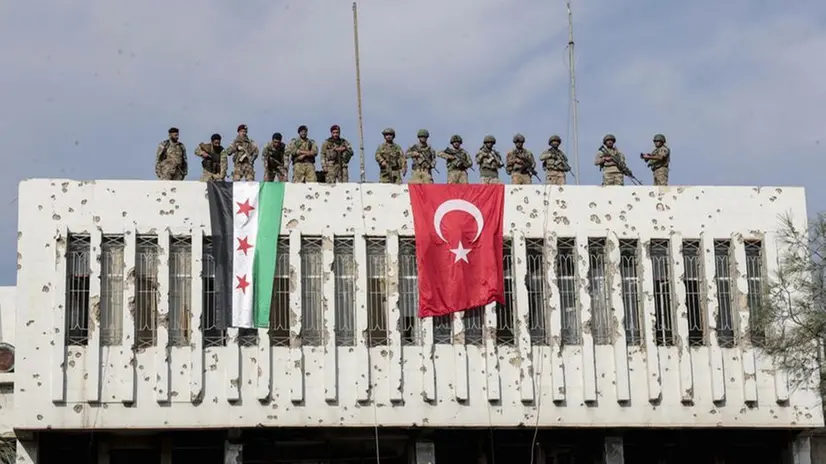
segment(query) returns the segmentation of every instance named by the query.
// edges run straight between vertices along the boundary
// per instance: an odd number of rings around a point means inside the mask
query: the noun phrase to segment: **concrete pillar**
[[[612,435],[604,437],[604,464],[624,464],[624,453],[623,440],[621,436]]]
[[[791,459],[791,464],[812,464],[811,436],[807,434],[799,434],[790,445]]]

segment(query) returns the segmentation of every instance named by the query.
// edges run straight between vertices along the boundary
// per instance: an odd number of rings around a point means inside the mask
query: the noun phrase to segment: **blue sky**
[[[77,179],[152,179],[155,148],[174,124],[190,151],[216,131],[231,139],[238,123],[249,124],[251,137],[262,146],[276,130],[291,138],[301,123],[310,126],[310,136],[320,141],[334,122],[357,147],[357,117],[350,0],[248,0],[242,3],[207,0],[158,1],[88,0],[81,2],[0,2],[0,58],[5,72],[0,73],[0,122],[7,160],[0,172],[0,211],[9,219],[0,226],[0,285],[15,283],[17,188],[19,180],[35,177],[65,177]],[[664,132],[672,149],[672,183],[687,185],[805,185],[811,212],[826,209],[826,184],[821,180],[826,150],[826,59],[826,2],[809,0],[696,0],[691,2],[574,0],[581,183],[599,183],[599,174],[591,161],[604,133],[614,132],[637,177],[650,184],[652,177],[635,155],[650,148],[652,134]],[[526,135],[526,146],[538,155],[555,132],[569,153],[567,22],[564,0],[361,0],[358,7],[368,180],[378,178],[372,155],[385,127],[394,127],[403,146],[413,143],[416,129],[429,128],[433,144],[442,149],[454,132],[463,136],[467,150],[476,151],[486,133],[494,134],[503,153],[517,131]],[[358,178],[358,164],[354,159],[350,178]]]

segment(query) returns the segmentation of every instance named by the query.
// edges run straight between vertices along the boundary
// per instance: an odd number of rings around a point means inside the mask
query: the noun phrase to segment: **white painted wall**
[[[397,294],[389,296],[390,346],[367,349],[361,336],[356,347],[269,347],[264,329],[259,347],[239,348],[237,344],[203,350],[198,335],[189,348],[130,350],[132,314],[125,309],[123,347],[63,347],[64,253],[66,231],[91,233],[95,255],[103,233],[126,233],[127,274],[134,268],[135,233],[157,233],[163,248],[169,235],[192,234],[193,269],[200,269],[202,236],[210,233],[205,184],[197,182],[38,180],[22,181],[19,194],[20,221],[17,336],[18,342],[17,392],[17,425],[22,428],[131,428],[323,425],[368,426],[506,426],[525,425],[594,427],[643,426],[815,427],[824,425],[819,400],[814,390],[789,388],[786,376],[745,342],[732,349],[720,348],[712,335],[709,346],[655,347],[651,329],[654,317],[650,260],[642,259],[646,342],[640,347],[627,347],[622,329],[613,345],[595,345],[586,330],[582,346],[560,346],[556,336],[550,346],[532,346],[525,330],[518,332],[516,346],[433,345],[406,347],[399,346]],[[739,245],[735,254],[738,333],[747,329],[743,238],[762,238],[771,268],[777,255],[774,233],[778,214],[790,212],[801,226],[806,221],[805,198],[802,188],[688,187],[506,186],[505,231],[514,238],[515,256],[525,256],[525,237],[577,237],[582,244],[589,237],[608,237],[612,270],[619,261],[616,245],[619,238],[671,238],[678,257],[680,239],[702,239],[706,268],[713,265],[712,239],[729,238]],[[299,235],[356,235],[356,258],[365,254],[363,235],[388,235],[388,269],[396,265],[399,235],[413,235],[412,218],[405,186],[370,184],[314,185],[288,184],[281,234],[290,235],[290,268],[300,276]],[[559,334],[558,292],[551,265],[548,274],[551,332]],[[192,279],[193,324],[200,320],[201,281]],[[520,284],[516,293],[518,316],[524,328],[527,317],[526,289]],[[676,305],[678,337],[687,340],[686,306]],[[584,286],[579,293],[584,320],[588,320],[590,299]],[[515,282],[524,281],[525,259],[515,259]],[[587,277],[587,249],[581,248],[579,276]],[[300,315],[300,286],[294,286],[293,313]],[[165,313],[168,288],[162,281],[159,313]],[[365,289],[366,266],[358,266],[358,286]],[[367,326],[363,309],[356,314],[358,333]],[[683,276],[682,259],[673,260],[675,278]],[[674,284],[676,301],[684,301],[683,285]],[[614,285],[613,307],[621,308],[618,285]],[[708,297],[708,315],[716,312],[715,298]],[[324,251],[325,267],[332,264],[333,250]],[[712,279],[705,290],[713,297],[717,289]],[[91,340],[99,340],[99,325],[94,323]],[[160,276],[169,271],[162,252]],[[362,290],[357,298],[357,308],[366,305]],[[554,259],[555,247],[547,247],[546,259]],[[159,328],[159,340],[166,341],[166,328]],[[388,271],[391,291],[397,275]],[[622,310],[613,313],[622,328]],[[92,278],[93,299],[100,288]],[[332,293],[332,283],[325,279],[325,288]],[[101,270],[93,261],[93,277]]]

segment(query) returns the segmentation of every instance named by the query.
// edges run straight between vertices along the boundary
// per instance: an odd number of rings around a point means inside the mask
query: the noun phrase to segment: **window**
[[[171,237],[169,255],[169,275],[170,283],[168,301],[169,308],[168,325],[169,342],[171,346],[188,346],[190,337],[191,299],[191,281],[192,277],[191,254],[191,239],[187,237]]]
[[[354,237],[334,237],[334,264],[333,264],[335,279],[335,323],[336,345],[341,346],[353,346],[355,341],[355,294],[356,270],[354,251]]]
[[[102,237],[101,256],[101,301],[100,324],[101,343],[105,346],[121,345],[122,339],[124,268],[124,254],[125,244],[123,236],[104,236]]]
[[[528,238],[526,242],[526,254],[527,272],[525,281],[527,289],[528,299],[529,332],[532,345],[548,345],[546,330],[546,299],[544,244],[544,239]]]
[[[402,345],[421,345],[421,320],[418,316],[418,282],[415,237],[399,237],[399,251],[398,266],[399,284],[400,330]]]
[[[269,336],[271,346],[289,346],[290,340],[290,247],[289,236],[279,236],[277,245],[273,287],[270,309]]]
[[[513,345],[515,341],[514,332],[515,311],[513,265],[513,255],[512,240],[509,238],[504,238],[503,243],[503,262],[504,292],[505,304],[496,304],[496,311],[497,320],[496,337],[497,344],[506,345]],[[484,312],[483,310],[478,312],[481,320],[481,327],[484,327]],[[481,328],[480,330],[480,339],[481,337]]]
[[[579,318],[577,294],[578,290],[576,270],[576,243],[574,238],[558,238],[557,243],[556,270],[556,280],[559,291],[561,318],[561,331],[562,343],[570,345],[577,345],[581,343],[581,336]]]
[[[73,346],[85,346],[88,342],[88,326],[90,291],[90,253],[91,241],[89,235],[83,234],[69,234],[67,238],[66,261],[66,310],[65,314],[66,324],[66,344]]]
[[[302,237],[300,253],[301,263],[301,284],[302,312],[301,335],[303,345],[314,346],[320,346],[323,339],[324,319],[322,302],[324,297],[323,288],[322,237]]]
[[[701,259],[699,240],[684,240],[682,244],[682,253],[684,269],[685,301],[687,311],[688,333],[689,346],[703,346],[705,343],[705,325],[703,313],[704,309],[701,285],[701,267],[700,263]]]
[[[715,267],[715,279],[717,290],[717,296],[718,309],[716,318],[717,334],[717,338],[719,346],[729,348],[734,347],[734,328],[732,310],[731,277],[732,273],[730,257],[731,249],[731,245],[729,240],[714,240]]]
[[[462,312],[464,330],[465,342],[468,345],[472,345],[481,346],[483,342],[483,336],[485,324],[485,306],[481,306],[468,309]]]
[[[216,282],[215,278],[216,270],[211,237],[203,237],[202,262],[202,322],[203,344],[204,347],[226,346],[226,330],[219,328],[217,323],[218,317]]]
[[[157,269],[158,265],[158,242],[156,236],[138,235],[136,239],[136,264],[135,307],[135,337],[137,349],[154,346],[156,342],[156,325],[158,297]]]
[[[452,328],[453,314],[433,317],[434,343],[437,344],[452,344]]]
[[[386,239],[382,237],[366,237],[367,263],[367,319],[368,345],[373,346],[387,345],[387,299],[386,276]]]
[[[642,318],[640,312],[638,266],[638,244],[637,240],[631,239],[622,239],[619,241],[620,253],[620,276],[622,280],[622,286],[621,290],[623,303],[626,340],[627,345],[634,346],[638,346],[642,344]]]
[[[673,332],[671,273],[669,243],[668,239],[651,239],[650,244],[650,255],[652,263],[655,313],[655,340],[658,345],[665,346],[670,346],[674,345]]]
[[[602,238],[588,238],[589,270],[588,274],[591,303],[591,327],[595,344],[612,344],[612,318],[609,297],[610,293],[608,281],[606,274],[605,254],[606,240]]]
[[[746,240],[745,245],[746,269],[748,289],[747,301],[750,319],[749,330],[749,334],[752,344],[759,346],[764,340],[765,333],[758,320],[762,308],[764,287],[763,284],[763,264],[762,243],[758,240]]]

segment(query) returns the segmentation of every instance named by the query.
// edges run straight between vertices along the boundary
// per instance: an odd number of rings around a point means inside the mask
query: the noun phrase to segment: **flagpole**
[[[570,0],[566,1],[568,19],[569,33],[568,54],[570,81],[570,109],[572,120],[572,148],[575,159],[576,181],[578,186],[580,182],[580,170],[578,136],[578,102],[576,96],[575,73],[574,48],[573,23],[572,17],[571,4]]]
[[[358,26],[357,3],[353,2],[352,6],[353,16],[354,40],[355,65],[356,71],[356,83],[357,91],[358,113],[359,144],[360,156],[360,182],[365,183],[365,164],[364,141],[363,125],[362,104],[362,97],[360,75],[359,42],[358,37]]]

